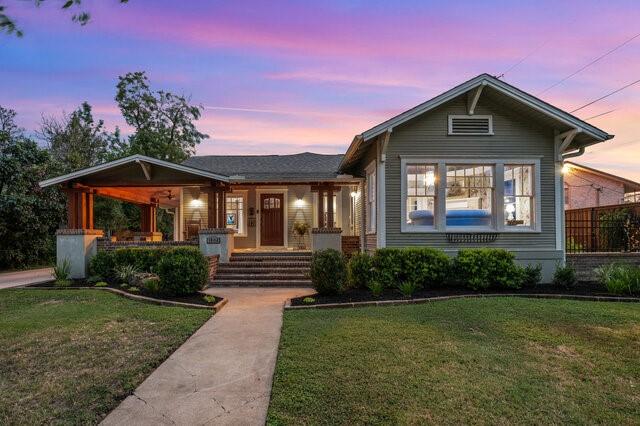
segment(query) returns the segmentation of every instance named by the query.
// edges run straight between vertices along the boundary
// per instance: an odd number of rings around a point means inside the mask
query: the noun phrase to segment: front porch
[[[231,254],[275,252],[303,253],[326,248],[332,248],[350,253],[361,248],[363,207],[361,181],[352,177],[319,181],[295,182],[246,182],[242,179],[217,174],[142,156],[134,156],[41,182],[42,186],[61,185],[68,198],[68,217],[66,228],[58,231],[58,264],[68,259],[72,264],[72,277],[86,278],[88,261],[97,251],[136,246],[154,247],[180,245],[197,245],[206,256],[218,255],[221,263],[229,262]],[[104,230],[96,229],[94,210],[96,197],[111,198],[138,206],[140,213],[139,225],[135,230],[110,229]],[[162,210],[171,216],[172,224],[170,232],[160,233],[158,226],[158,213]]]

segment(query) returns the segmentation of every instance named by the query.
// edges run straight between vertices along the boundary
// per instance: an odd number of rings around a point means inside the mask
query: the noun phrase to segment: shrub
[[[530,264],[522,268],[522,284],[525,286],[536,286],[541,282],[542,278],[542,264],[532,265]]]
[[[373,296],[377,298],[381,296],[384,290],[384,286],[381,282],[373,280],[372,282],[371,280],[367,286],[368,288],[371,292]]]
[[[312,304],[316,302],[315,298],[311,297],[306,297],[303,299],[303,303],[306,304]]]
[[[640,267],[627,264],[613,263],[596,269],[599,280],[606,288],[609,293],[617,294],[636,295],[640,295]]]
[[[96,283],[95,282],[94,287],[107,287],[108,285],[109,284],[103,281],[100,281]]]
[[[69,279],[71,268],[71,264],[69,259],[64,259],[61,263],[57,265],[53,268],[54,272],[55,281],[55,285],[61,287],[68,287],[71,283]]]
[[[404,281],[406,282],[403,282],[398,285],[398,289],[403,296],[407,297],[411,297],[418,289],[418,285],[414,282],[408,281]]]
[[[133,286],[136,276],[139,272],[136,266],[131,264],[125,264],[116,267],[114,271],[115,276],[121,283],[125,283]]]
[[[443,251],[431,248],[383,248],[376,251],[372,259],[373,279],[378,281],[386,288],[396,288],[400,283],[410,282],[418,289],[426,286],[433,287],[444,284],[450,272],[451,263],[449,258]]]
[[[349,260],[347,267],[347,283],[349,288],[366,288],[372,277],[372,261],[371,256],[367,253],[354,253]]]
[[[138,287],[134,286],[130,286],[127,291],[131,293],[140,293],[140,289]]]
[[[207,260],[197,248],[187,247],[183,247],[164,252],[156,267],[160,282],[159,292],[163,294],[177,296],[191,294],[195,293],[203,288],[208,282],[209,270],[209,265]]]
[[[141,282],[140,286],[149,292],[149,293],[154,294],[159,294],[160,292],[160,280],[157,276],[153,276],[145,279]]]
[[[115,261],[115,257],[112,251],[98,251],[98,253],[94,256],[91,259],[89,268],[91,275],[99,276],[103,279],[111,279],[115,278],[114,275]]]
[[[346,266],[344,257],[341,252],[333,249],[326,249],[315,252],[312,257],[310,272],[312,283],[316,291],[320,294],[335,294],[340,292],[344,289],[344,285],[346,280]]]
[[[206,303],[211,304],[215,302],[216,301],[216,297],[212,295],[205,295],[204,294],[203,299]]]
[[[570,289],[574,287],[577,283],[577,279],[575,269],[569,265],[561,266],[563,265],[558,264],[555,271],[553,279],[553,284],[566,289]]]
[[[522,284],[522,275],[521,270],[515,262],[515,256],[511,253],[502,249],[493,249],[484,248],[480,249],[466,249],[460,250],[454,261],[454,271],[457,281],[473,290],[484,290],[490,288],[520,288]]]

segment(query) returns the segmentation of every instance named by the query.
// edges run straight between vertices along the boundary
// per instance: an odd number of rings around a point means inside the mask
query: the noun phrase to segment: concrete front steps
[[[311,287],[311,282],[309,278],[309,272],[311,256],[311,252],[253,252],[249,253],[232,253],[229,263],[219,264],[212,286],[239,287]]]

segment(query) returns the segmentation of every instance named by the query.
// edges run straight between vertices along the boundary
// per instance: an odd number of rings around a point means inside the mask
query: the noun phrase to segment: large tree
[[[92,113],[92,107],[85,101],[78,109],[69,114],[63,114],[61,118],[51,117],[43,117],[39,133],[40,138],[45,142],[53,158],[64,166],[65,171],[71,171],[88,167],[104,162],[108,156],[108,149],[114,136],[109,134],[105,129],[103,120],[95,120]]]
[[[202,107],[189,104],[191,99],[183,95],[176,95],[170,92],[151,90],[147,76],[144,72],[132,72],[120,77],[117,86],[117,93],[115,98],[126,122],[136,130],[120,148],[122,155],[141,154],[178,163],[183,161],[195,153],[196,146],[209,136],[196,130],[194,122],[200,118]]]
[[[0,132],[0,268],[12,268],[41,263],[50,261],[55,251],[54,232],[65,219],[65,200],[60,190],[56,188],[40,189],[38,182],[52,175],[59,174],[60,170],[47,151],[41,148],[15,125],[15,111],[0,106],[0,124],[3,128]]]
[[[91,17],[87,11],[80,9],[83,0],[57,0],[63,10],[68,10],[75,9],[77,13],[73,13],[71,19],[83,26],[89,22]],[[13,17],[7,14],[7,7],[0,3],[0,30],[8,34],[14,34],[19,37],[23,37],[23,32],[17,25]],[[44,0],[31,0],[36,7],[44,3]],[[117,0],[121,3],[127,3],[129,0]]]

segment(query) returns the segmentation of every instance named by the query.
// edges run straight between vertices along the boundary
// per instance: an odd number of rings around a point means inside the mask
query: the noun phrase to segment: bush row
[[[90,272],[94,279],[101,279],[113,282],[120,280],[128,281],[127,275],[134,275],[138,273],[150,273],[155,274],[160,278],[154,289],[157,293],[170,296],[177,296],[195,293],[203,288],[207,284],[209,264],[207,260],[196,247],[174,247],[172,248],[123,248],[110,251],[100,251],[90,261]]]
[[[373,255],[359,253],[352,255],[348,263],[339,251],[329,249],[314,253],[311,266],[311,278],[315,288],[321,294],[334,294],[350,288],[368,288],[375,294],[380,294],[386,289],[398,289],[407,296],[419,289],[452,286],[466,287],[475,290],[498,289],[516,289],[526,285],[535,285],[541,281],[541,266],[520,267],[516,264],[514,254],[502,249],[461,249],[456,257],[452,258],[440,250],[429,248],[383,248],[375,251]]]

